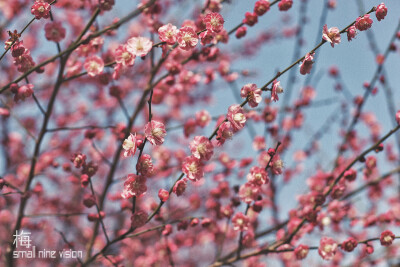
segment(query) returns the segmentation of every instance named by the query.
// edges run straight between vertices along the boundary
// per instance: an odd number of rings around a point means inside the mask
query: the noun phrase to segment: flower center
[[[42,6],[41,5],[38,9],[39,12],[42,13],[45,11],[45,8]]]

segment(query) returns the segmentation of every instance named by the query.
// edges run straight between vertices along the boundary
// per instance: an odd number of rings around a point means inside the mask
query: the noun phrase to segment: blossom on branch
[[[339,44],[341,41],[340,30],[336,27],[332,27],[328,29],[326,23],[323,27],[323,40],[324,40],[330,43],[333,48],[334,46],[334,44]]]

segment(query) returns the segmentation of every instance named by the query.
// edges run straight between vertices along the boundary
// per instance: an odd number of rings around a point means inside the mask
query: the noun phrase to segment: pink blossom
[[[357,247],[358,243],[353,237],[350,237],[344,241],[343,242],[341,246],[341,250],[342,249],[347,252],[351,252],[352,251]]]
[[[387,14],[387,9],[384,3],[382,3],[377,6],[375,14],[377,19],[379,20],[377,21],[380,21],[384,19]]]
[[[255,106],[256,108],[261,101],[262,101],[262,97],[261,94],[262,92],[260,88],[259,87],[258,89],[256,84],[245,84],[241,89],[241,96],[242,98],[246,98],[247,97],[249,105],[254,108]]]
[[[100,57],[96,56],[87,57],[84,63],[84,67],[87,72],[89,76],[93,77],[98,75],[103,72],[104,67],[104,63],[103,61]]]
[[[320,241],[320,245],[318,249],[318,252],[321,257],[325,260],[332,260],[336,252],[338,246],[336,242],[331,238],[327,237],[323,237]]]
[[[219,127],[217,132],[217,136],[216,138],[218,141],[218,145],[222,145],[227,139],[231,139],[234,133],[234,130],[231,123],[229,122],[223,122]]]
[[[8,109],[4,108],[0,108],[0,116],[7,117],[9,117],[10,113]]]
[[[203,136],[195,136],[193,140],[189,145],[191,152],[194,157],[199,159],[209,161],[213,154],[213,146],[211,142],[207,137]]]
[[[131,49],[128,49],[127,45],[119,45],[115,52],[114,51],[115,59],[116,63],[120,64],[123,66],[133,66],[135,61],[136,56],[129,51]]]
[[[247,204],[249,204],[253,201],[256,201],[258,196],[260,192],[260,187],[253,184],[253,183],[248,182],[244,184],[239,188],[239,192],[238,194],[240,199]]]
[[[206,30],[206,31],[201,32],[199,36],[201,40],[201,45],[203,45],[203,46],[207,44],[211,43],[214,38],[215,34],[216,33],[210,30]]]
[[[180,180],[175,184],[173,188],[173,192],[178,196],[180,196],[185,192],[187,185],[187,179],[184,179]]]
[[[400,126],[400,110],[398,110],[395,115],[395,117],[397,124],[399,124]]]
[[[323,39],[328,42],[331,43],[331,46],[334,47],[334,44],[339,44],[341,41],[340,30],[336,27],[332,27],[328,29],[326,23],[323,27]]]
[[[237,231],[247,231],[250,226],[250,220],[247,216],[240,212],[234,215],[232,219],[233,229]]]
[[[389,230],[385,230],[385,231],[381,233],[380,238],[380,242],[382,246],[390,246],[395,238],[395,235]]]
[[[150,39],[143,37],[133,37],[127,40],[127,47],[126,49],[132,54],[138,57],[143,57],[147,55],[152,48],[153,43],[152,42]]]
[[[258,0],[255,4],[254,9],[254,13],[255,13],[259,16],[261,16],[265,14],[270,8],[270,2],[267,0]]]
[[[142,154],[139,159],[136,166],[136,169],[138,173],[146,177],[148,177],[152,175],[154,171],[154,169],[152,161],[151,156],[147,154]]]
[[[278,5],[279,10],[281,11],[285,11],[289,10],[292,6],[293,2],[293,0],[281,0]]]
[[[12,57],[17,58],[23,55],[26,50],[26,49],[23,44],[23,41],[16,41],[11,47],[11,51]]]
[[[63,27],[62,26],[61,22],[57,21],[55,22],[50,22],[45,25],[45,35],[46,39],[50,41],[59,42],[66,37],[66,29]]]
[[[146,178],[144,176],[132,174],[128,174],[126,181],[124,183],[124,187],[123,192],[121,195],[123,198],[128,199],[133,197],[136,196],[138,197],[145,194],[147,190],[146,182]]]
[[[160,40],[167,43],[167,44],[172,45],[176,43],[177,39],[178,32],[179,32],[176,26],[175,26],[170,23],[167,24],[162,26],[158,29],[158,31]]]
[[[22,73],[26,72],[30,69],[35,65],[35,63],[32,58],[28,49],[25,49],[24,53],[20,56],[18,57],[14,57],[14,61],[13,63],[17,66],[17,70]]]
[[[158,193],[158,198],[159,196],[160,201],[165,202],[167,201],[169,197],[169,193],[168,191],[164,189],[160,189]]]
[[[243,19],[243,23],[248,25],[251,26],[255,25],[258,21],[258,17],[256,13],[254,13],[246,12],[245,15],[245,19]]]
[[[73,163],[76,168],[80,168],[84,165],[86,164],[86,155],[81,153],[76,153],[70,158],[72,159],[70,159],[72,163]]]
[[[271,92],[271,100],[276,102],[277,101],[279,100],[278,94],[282,93],[283,91],[283,89],[281,85],[280,86],[280,81],[275,80],[274,79],[273,84]]]
[[[309,247],[306,245],[301,245],[303,244],[299,245],[294,251],[294,255],[295,254],[297,260],[299,260],[303,259],[307,257],[309,251]]]
[[[314,62],[312,61],[314,57],[315,53],[314,51],[312,54],[307,53],[305,57],[305,58],[300,66],[300,72],[302,75],[309,74],[312,68],[312,66]]]
[[[203,128],[207,126],[211,120],[211,117],[208,111],[206,110],[202,110],[198,112],[196,112],[195,117],[196,117],[196,121],[197,125]]]
[[[131,226],[134,228],[138,228],[143,226],[146,224],[148,217],[147,213],[145,211],[141,210],[137,210],[136,212],[131,215]]]
[[[15,94],[14,97],[14,101],[17,102],[20,100],[25,101],[26,98],[32,96],[33,92],[34,94],[33,88],[35,87],[31,84],[27,84],[20,87],[19,87],[15,84],[11,86],[10,87],[11,91]]]
[[[246,116],[244,115],[244,111],[242,107],[240,105],[236,104],[233,104],[235,105],[231,105],[228,109],[228,113],[227,116],[228,120],[231,124],[235,132],[240,130],[243,128],[246,121]]]
[[[354,169],[350,169],[346,171],[345,170],[344,177],[344,178],[350,182],[354,181],[356,179],[357,173]]]
[[[204,177],[203,163],[197,158],[193,156],[189,156],[184,159],[184,160],[182,164],[182,172],[186,174],[187,178],[193,181],[197,181]]]
[[[192,49],[197,45],[198,41],[198,37],[196,33],[192,27],[186,26],[180,29],[178,34],[177,37],[177,41],[179,45],[180,48],[187,51]]]
[[[268,175],[264,168],[261,168],[257,166],[253,166],[250,170],[250,172],[247,176],[247,180],[257,186],[260,186],[269,182]]]
[[[362,17],[359,17],[356,19],[355,28],[360,31],[364,31],[368,29],[372,26],[373,21],[370,18],[369,14],[367,14]]]
[[[107,11],[111,10],[115,3],[115,1],[113,0],[99,0],[99,8],[103,11]]]
[[[148,122],[145,127],[145,135],[148,141],[153,145],[159,145],[163,144],[164,140],[164,138],[166,135],[165,125],[163,123],[153,120],[150,121],[152,122]]]
[[[235,36],[239,39],[245,36],[247,32],[247,27],[245,26],[241,26],[243,27],[239,27],[236,31]]]
[[[207,30],[209,30],[217,33],[220,32],[223,28],[224,20],[222,16],[218,13],[209,13],[204,17],[203,22],[206,26]]]
[[[347,35],[348,41],[350,41],[355,38],[355,37],[357,33],[356,28],[355,26],[350,26],[352,27],[349,27],[347,31]]]
[[[272,160],[271,165],[271,170],[275,175],[279,175],[282,174],[282,170],[284,166],[284,164],[282,160],[281,160],[279,155],[275,155]]]
[[[35,18],[39,20],[39,19],[44,18],[46,19],[50,17],[50,13],[51,7],[49,3],[39,0],[37,0],[33,5],[31,8],[31,14],[35,16]]]
[[[128,138],[124,140],[123,145],[122,144],[124,151],[125,149],[124,155],[125,157],[134,156],[135,153],[137,148],[136,143],[136,133],[134,136],[131,132]]]

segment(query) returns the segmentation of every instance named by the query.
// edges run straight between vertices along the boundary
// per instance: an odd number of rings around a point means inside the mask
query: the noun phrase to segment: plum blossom
[[[144,176],[132,174],[128,174],[126,181],[124,182],[124,186],[123,193],[120,195],[124,198],[127,199],[131,198],[135,196],[138,197],[145,194],[147,190],[146,182],[146,178]]]
[[[384,3],[382,3],[377,6],[375,14],[377,19],[379,20],[377,21],[380,21],[384,19],[387,14],[387,8]]]
[[[240,212],[234,215],[232,219],[232,222],[234,230],[239,231],[247,231],[250,226],[250,221],[249,217]]]
[[[259,87],[258,89],[256,84],[245,84],[241,89],[241,97],[244,98],[248,97],[248,102],[251,108],[252,107],[257,107],[260,102],[262,101],[262,97],[261,94],[262,92],[260,88]]]
[[[127,50],[132,54],[138,57],[143,57],[147,55],[152,48],[153,43],[152,42],[151,40],[145,37],[133,37],[127,40]]]
[[[371,27],[373,22],[368,13],[362,17],[358,17],[356,20],[355,24],[355,28],[360,31],[364,31],[370,28]]]
[[[178,32],[179,32],[176,26],[175,26],[170,23],[167,24],[162,26],[158,29],[158,31],[160,40],[167,43],[168,45],[172,45],[176,43],[177,39]]]
[[[246,12],[245,15],[245,19],[243,19],[243,23],[248,25],[251,26],[255,25],[258,21],[258,17],[256,13]]]
[[[255,4],[254,9],[254,13],[255,13],[259,16],[260,16],[264,15],[268,10],[269,12],[270,6],[270,2],[267,0],[258,0]]]
[[[248,182],[240,186],[238,195],[241,200],[247,204],[249,204],[253,201],[256,201],[260,191],[260,187],[249,182]]]
[[[400,110],[398,110],[395,115],[395,117],[397,124],[399,124],[400,126]]]
[[[34,94],[33,88],[34,88],[33,84],[27,84],[20,87],[19,88],[17,84],[13,84],[10,86],[11,92],[15,93],[14,97],[14,101],[17,102],[20,100],[25,101],[26,98],[32,96],[33,92]]]
[[[169,197],[169,193],[168,191],[164,189],[160,189],[158,193],[158,198],[159,196],[160,201],[165,202],[167,201]]]
[[[195,116],[196,120],[196,124],[201,127],[203,128],[207,126],[211,120],[211,117],[208,111],[206,110],[202,110],[198,112],[196,112]]]
[[[342,249],[347,252],[351,252],[352,251],[357,247],[358,243],[353,237],[350,237],[344,241],[343,242],[341,246]]]
[[[229,122],[223,122],[219,127],[217,132],[217,136],[216,138],[218,141],[218,145],[222,145],[227,139],[231,139],[234,133],[234,130],[231,123]]]
[[[163,144],[164,140],[164,138],[166,135],[165,125],[163,123],[153,120],[150,121],[152,122],[148,122],[145,127],[145,135],[148,141],[153,145],[159,145]]]
[[[228,112],[227,117],[229,122],[230,122],[232,127],[234,131],[238,131],[242,129],[244,127],[246,120],[246,116],[244,115],[244,111],[242,107],[240,105],[236,104],[233,104],[235,105],[231,105],[228,109]]]
[[[187,179],[182,179],[177,182],[173,188],[173,192],[178,196],[180,196],[185,192],[187,185]]]
[[[153,175],[154,169],[152,161],[151,156],[147,154],[142,154],[144,155],[141,155],[137,163],[136,168],[137,172],[142,175],[146,177]]]
[[[145,211],[141,210],[137,210],[136,212],[131,215],[131,226],[135,228],[138,228],[143,226],[146,224],[148,217],[147,213]]]
[[[327,237],[323,237],[320,241],[320,247],[319,245],[318,251],[319,255],[325,260],[332,260],[337,250],[338,245],[337,244],[332,238]]]
[[[213,154],[213,145],[209,139],[207,137],[203,136],[195,136],[193,140],[190,144],[189,146],[193,156],[201,160],[204,160],[209,161]]]
[[[380,242],[382,246],[390,246],[395,238],[395,235],[389,230],[385,230],[385,231],[381,233],[380,240]]]
[[[350,41],[355,38],[355,37],[357,33],[356,28],[353,24],[353,26],[349,27],[347,31],[347,35],[348,41]]]
[[[240,39],[241,38],[245,36],[247,32],[247,27],[245,26],[241,26],[243,27],[240,27],[237,29],[235,34],[236,38]]]
[[[55,22],[50,22],[45,25],[45,35],[46,39],[50,41],[59,42],[66,37],[66,29],[63,27],[62,26],[61,22],[57,21]]]
[[[87,72],[89,76],[93,77],[98,75],[103,72],[104,67],[104,63],[103,61],[100,57],[96,56],[87,57],[84,63],[84,67]]]
[[[340,30],[336,27],[332,27],[328,29],[326,23],[323,27],[323,39],[328,42],[331,43],[331,46],[334,47],[334,44],[339,44],[341,41]]]
[[[206,26],[207,30],[209,30],[217,33],[221,31],[223,28],[224,20],[222,16],[218,13],[209,13],[204,17],[203,21]]]
[[[306,245],[302,245],[302,244],[297,247],[296,248],[294,251],[295,256],[297,260],[299,260],[303,259],[307,257],[309,251],[309,247]]]
[[[203,164],[199,159],[193,156],[189,156],[184,159],[184,160],[182,164],[182,172],[186,174],[187,178],[193,181],[197,181],[201,179],[204,175]]]
[[[281,11],[285,11],[289,10],[292,6],[293,2],[293,0],[281,0],[278,5],[279,10]]]
[[[250,170],[250,172],[247,176],[247,180],[255,185],[260,186],[269,182],[268,175],[266,171],[264,169],[257,166],[253,166]]]
[[[274,79],[273,84],[271,92],[271,100],[276,102],[277,101],[279,100],[278,94],[282,93],[283,91],[283,89],[281,85],[280,86],[280,81],[275,80]]]
[[[177,37],[177,41],[178,43],[180,48],[187,51],[194,48],[197,45],[198,41],[198,37],[196,33],[193,28],[189,26],[185,26],[180,29],[178,34]]]
[[[300,72],[302,75],[309,74],[312,68],[313,63],[314,63],[313,61],[315,53],[315,52],[310,53],[312,54],[307,53],[301,65],[300,66]]]
[[[136,133],[134,136],[131,132],[128,138],[124,140],[123,145],[122,144],[124,151],[125,149],[124,156],[125,157],[134,156],[135,153],[137,148],[136,141]]]
[[[37,0],[33,5],[31,8],[31,14],[35,16],[35,18],[39,20],[39,19],[44,18],[46,19],[50,17],[50,13],[51,7],[49,3],[39,0]]]
[[[115,59],[116,63],[120,64],[123,66],[133,66],[135,61],[136,56],[128,50],[130,50],[127,45],[119,45],[115,52],[114,51]]]

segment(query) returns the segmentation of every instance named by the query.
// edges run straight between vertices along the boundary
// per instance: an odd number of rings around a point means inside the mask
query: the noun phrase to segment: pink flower
[[[32,68],[35,64],[32,58],[28,49],[25,49],[24,53],[20,56],[18,57],[14,57],[14,62],[13,62],[17,67],[17,69],[18,71],[23,73],[27,71]]]
[[[51,7],[49,3],[39,0],[37,0],[33,5],[31,8],[31,14],[35,16],[35,18],[39,20],[39,19],[44,18],[46,19],[50,17],[50,13]]]
[[[319,245],[318,251],[319,255],[325,260],[332,260],[336,252],[337,248],[337,243],[331,238],[327,237],[323,237],[320,241],[320,247]]]
[[[356,179],[357,173],[354,169],[350,169],[346,171],[345,170],[344,177],[344,178],[350,182],[354,181]]]
[[[57,21],[55,22],[50,22],[45,25],[45,35],[46,39],[50,41],[59,42],[66,37],[66,29],[63,27],[62,26],[61,22]]]
[[[234,130],[231,123],[229,122],[224,122],[219,126],[216,139],[218,140],[218,145],[222,145],[227,139],[231,139],[234,133]]]
[[[266,171],[264,169],[257,166],[253,166],[250,170],[250,172],[247,176],[247,180],[257,186],[260,186],[269,182],[268,175]]]
[[[223,28],[224,20],[222,16],[218,13],[209,13],[204,17],[203,22],[206,26],[207,30],[209,30],[217,33],[220,32]]]
[[[125,157],[134,156],[135,153],[137,148],[136,141],[136,134],[134,135],[131,133],[128,138],[124,140],[123,145],[122,144],[124,151],[125,149],[124,155]]]
[[[307,257],[309,251],[309,247],[306,245],[301,245],[303,244],[299,245],[294,251],[294,255],[295,254],[297,260],[299,260],[303,259]]]
[[[170,23],[167,24],[162,26],[158,29],[158,31],[160,40],[167,43],[167,44],[172,45],[176,43],[177,39],[178,32],[179,32],[176,26],[175,26]]]
[[[185,179],[181,179],[183,180],[180,180],[175,184],[173,188],[173,192],[178,196],[180,196],[185,192],[187,185],[187,180]]]
[[[11,92],[15,93],[14,97],[14,101],[17,102],[20,100],[25,101],[26,98],[32,96],[33,92],[34,94],[33,88],[35,87],[31,84],[27,84],[20,87],[19,88],[17,84],[13,84],[10,86]]]
[[[104,67],[104,63],[102,59],[100,57],[96,56],[87,57],[84,63],[84,67],[87,72],[89,76],[93,77],[100,74],[103,71]]]
[[[259,87],[258,89],[256,84],[245,84],[241,89],[241,96],[242,98],[246,98],[247,97],[250,107],[257,107],[258,105],[262,100],[261,92],[262,94],[262,92],[260,88]]]
[[[202,32],[199,36],[201,40],[201,45],[205,45],[211,43],[211,42],[214,38],[215,34],[216,33],[210,30],[205,30],[207,31]]]
[[[80,168],[84,165],[86,164],[86,155],[81,153],[75,153],[71,158],[71,162],[73,163],[76,168]]]
[[[278,5],[279,10],[281,11],[285,11],[289,10],[292,6],[293,2],[293,0],[281,0]]]
[[[4,108],[0,108],[0,116],[7,117],[11,116],[10,115],[10,113],[8,109]],[[1,191],[1,187],[0,189]]]
[[[315,54],[315,52],[314,52],[311,54],[307,53],[304,60],[303,61],[300,67],[300,72],[302,75],[309,74],[312,68],[312,64],[315,63],[312,61]]]
[[[107,11],[111,10],[115,3],[115,1],[113,0],[100,0],[99,3],[99,8],[103,11]]]
[[[158,193],[158,198],[159,196],[160,201],[165,202],[167,201],[169,197],[169,193],[168,191],[164,189],[160,189]]]
[[[240,130],[243,128],[246,121],[246,116],[244,115],[244,111],[242,107],[240,105],[236,104],[233,104],[235,105],[231,105],[228,109],[228,113],[227,116],[228,120],[231,124],[235,132]]]
[[[355,28],[359,30],[360,31],[364,31],[368,29],[372,26],[373,21],[370,18],[369,14],[367,14],[362,17],[359,17],[356,19]]]
[[[186,26],[180,29],[178,34],[177,37],[177,41],[179,45],[180,48],[187,51],[194,48],[197,45],[198,41],[198,37],[196,33],[192,27]]]
[[[355,37],[357,33],[356,28],[355,26],[350,26],[352,27],[349,27],[347,31],[347,35],[348,41],[350,41],[355,38]]]
[[[154,169],[152,161],[151,156],[147,154],[143,154],[139,159],[136,166],[136,169],[138,173],[146,177],[153,175]]]
[[[282,160],[281,160],[279,155],[275,155],[272,160],[271,164],[271,168],[272,172],[276,175],[278,175],[282,174],[282,170],[284,166],[284,164]]]
[[[238,194],[240,199],[247,204],[249,204],[253,201],[256,201],[259,195],[260,191],[260,187],[253,184],[253,183],[248,182],[244,184],[239,188],[239,192]]]
[[[245,15],[245,19],[243,19],[243,23],[248,25],[251,26],[255,25],[258,21],[258,17],[256,13],[254,13],[246,12]]]
[[[247,27],[245,26],[241,26],[243,27],[239,27],[236,31],[235,36],[239,39],[245,36],[247,32]]]
[[[192,154],[195,158],[208,161],[212,157],[213,153],[213,145],[209,139],[207,137],[203,136],[195,136],[193,140],[190,144],[189,146]]]
[[[138,197],[146,193],[147,189],[146,183],[146,179],[144,176],[132,174],[128,174],[126,181],[124,183],[124,187],[123,192],[121,195],[123,198],[128,199],[133,197],[136,196]]]
[[[343,242],[341,246],[342,249],[347,252],[351,252],[357,247],[358,243],[353,237],[350,237],[344,241]]]
[[[145,127],[145,135],[147,139],[153,145],[159,145],[163,144],[164,140],[164,138],[166,135],[165,125],[163,123],[153,120],[150,121],[152,122],[148,122]]]
[[[255,13],[259,16],[261,16],[267,12],[270,8],[270,4],[268,0],[258,0],[255,4],[254,9],[254,13]]]
[[[400,110],[398,110],[395,115],[395,117],[397,124],[399,124],[400,126]]]
[[[384,3],[381,3],[381,4],[377,6],[375,14],[377,19],[379,20],[377,21],[380,21],[384,19],[387,14],[387,9]]]
[[[146,224],[148,216],[147,213],[142,210],[139,210],[135,211],[131,216],[131,226],[134,228],[138,228],[143,226]]]
[[[119,45],[115,52],[114,51],[115,59],[116,63],[120,64],[123,66],[133,66],[135,61],[136,56],[129,51],[127,45]]]
[[[323,39],[328,42],[331,43],[331,46],[334,47],[334,44],[339,44],[341,41],[340,30],[336,27],[332,27],[328,29],[326,23],[323,27]]]
[[[138,57],[143,57],[147,55],[152,48],[153,43],[152,42],[150,39],[143,37],[133,37],[127,40],[127,50],[132,54]]]
[[[240,212],[234,215],[232,219],[232,223],[235,231],[247,231],[250,225],[250,220],[247,216]]]
[[[12,57],[17,58],[23,55],[26,50],[26,49],[23,44],[23,41],[16,41],[11,47],[11,51]]]
[[[206,110],[202,110],[198,112],[196,112],[195,117],[196,117],[196,121],[197,125],[203,128],[207,126],[211,120],[211,117],[208,111]]]
[[[273,83],[271,94],[271,101],[275,101],[275,102],[279,100],[278,94],[282,93],[283,91],[283,89],[281,85],[280,86],[280,81],[274,80]]]
[[[184,159],[184,160],[182,164],[182,171],[186,174],[187,178],[193,181],[197,181],[203,178],[204,174],[203,167],[203,163],[198,159],[193,156],[189,156]]]
[[[380,242],[382,246],[390,246],[395,238],[395,235],[389,230],[385,230],[385,231],[381,233],[380,240]]]

